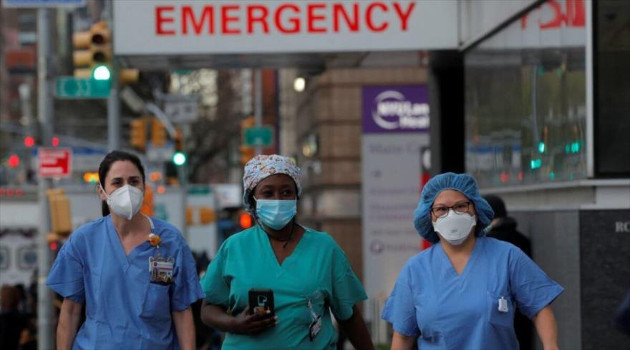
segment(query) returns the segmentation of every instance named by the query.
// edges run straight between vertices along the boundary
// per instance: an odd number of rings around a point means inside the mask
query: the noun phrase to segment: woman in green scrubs
[[[332,323],[331,313],[356,349],[374,349],[371,339],[356,303],[366,299],[366,294],[360,282],[352,270],[344,253],[330,235],[301,226],[295,222],[296,203],[301,192],[300,169],[288,158],[276,155],[260,155],[246,163],[244,175],[244,206],[256,219],[257,225],[230,237],[225,241],[209,266],[201,282],[205,297],[201,312],[201,319],[208,325],[226,332],[223,349],[336,349],[337,335]],[[266,313],[251,313],[248,296],[249,289],[270,289],[273,293],[274,311]]]

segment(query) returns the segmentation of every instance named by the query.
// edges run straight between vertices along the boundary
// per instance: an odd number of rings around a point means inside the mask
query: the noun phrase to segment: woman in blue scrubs
[[[262,155],[254,158],[246,164],[244,174],[244,206],[256,219],[258,225],[230,237],[225,241],[210,264],[202,280],[205,299],[202,305],[201,318],[208,325],[226,332],[223,349],[267,349],[271,350],[294,349],[336,349],[337,335],[332,323],[331,312],[355,348],[369,350],[374,348],[356,303],[366,299],[365,291],[353,271],[343,251],[328,234],[310,229],[297,224],[295,219],[297,200],[301,192],[300,169],[288,158],[276,155]],[[249,289],[268,289],[273,296],[274,304],[273,312],[250,313]]]
[[[64,298],[62,303],[57,331],[57,350],[77,349],[176,349],[193,350],[195,346],[194,324],[190,305],[203,296],[191,252],[179,231],[168,223],[138,213],[143,200],[145,181],[144,169],[136,156],[125,152],[113,151],[106,155],[99,168],[99,196],[103,203],[103,217],[82,226],[74,232],[64,244],[55,261],[47,280],[47,285]],[[82,313],[85,304],[86,319],[77,332]]]
[[[445,173],[432,178],[424,187],[419,204],[414,214],[414,225],[420,235],[435,245],[411,258],[403,268],[383,311],[382,318],[393,324],[392,349],[411,349],[416,345],[421,349],[519,349],[513,326],[514,314],[516,307],[533,321],[545,350],[557,349],[557,326],[550,304],[564,289],[552,280],[530,259],[518,248],[511,244],[483,236],[483,230],[490,222],[494,215],[488,203],[480,196],[475,180],[468,174]]]

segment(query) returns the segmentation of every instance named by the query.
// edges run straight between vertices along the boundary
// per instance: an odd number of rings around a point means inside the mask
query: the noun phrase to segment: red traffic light
[[[24,139],[24,145],[29,148],[34,146],[35,142],[34,137],[32,136],[26,136]]]
[[[10,156],[8,160],[8,165],[13,168],[18,167],[20,163],[20,159],[18,155],[14,154]]]
[[[60,142],[58,137],[54,136],[55,137],[52,137],[51,143],[53,147],[57,147],[58,146]]]

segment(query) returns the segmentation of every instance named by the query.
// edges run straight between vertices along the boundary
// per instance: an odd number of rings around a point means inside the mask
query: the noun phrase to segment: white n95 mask
[[[454,210],[450,209],[447,215],[439,218],[435,221],[433,223],[434,230],[439,233],[441,237],[448,241],[452,245],[461,245],[469,235],[473,227],[476,226],[476,217],[467,213],[456,213]]]
[[[107,203],[114,214],[130,221],[136,213],[137,214],[141,207],[143,199],[143,191],[136,187],[129,185],[124,185],[113,192],[108,196],[103,188],[101,187],[107,198]]]

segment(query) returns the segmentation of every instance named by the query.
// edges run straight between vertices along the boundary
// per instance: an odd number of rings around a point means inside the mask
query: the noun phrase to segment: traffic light
[[[55,233],[62,236],[68,236],[72,231],[72,223],[69,200],[63,189],[50,189],[46,192],[49,202],[51,222],[51,232]]]
[[[9,167],[14,168],[18,167],[20,164],[20,159],[18,155],[14,154],[12,154],[8,159],[8,163]]]
[[[245,118],[240,122],[240,125],[242,133],[244,133],[244,130],[248,128],[251,128],[255,126],[255,118],[252,116]]]
[[[249,146],[241,145],[240,148],[240,159],[241,165],[244,165],[251,159],[255,156],[255,148]]]
[[[174,145],[175,151],[179,152],[184,151],[183,136],[182,132],[180,128],[176,128],[174,141]]]
[[[182,152],[176,152],[175,154],[174,152],[172,159],[173,163],[177,166],[181,166],[185,164],[186,162],[186,155]]]
[[[73,62],[75,67],[74,76],[78,78],[91,78],[109,81],[111,77],[111,62],[112,56],[111,39],[111,32],[108,27],[106,22],[102,21],[91,26],[90,30],[73,33]]]
[[[205,224],[209,224],[214,222],[215,220],[215,212],[213,208],[207,207],[200,207],[199,210],[199,220],[202,225]]]
[[[123,69],[119,69],[118,72],[118,79],[119,85],[123,86],[129,84],[134,83],[138,81],[140,77],[140,73],[138,69],[125,68]]]
[[[83,178],[84,182],[91,184],[97,184],[99,181],[99,176],[98,172],[84,172],[83,174]]]
[[[156,118],[152,118],[152,140],[153,146],[157,147],[161,147],[165,145],[166,141],[166,137],[167,137],[165,128],[162,122]]]
[[[130,142],[131,146],[141,151],[145,151],[147,140],[147,126],[148,118],[142,117],[131,121],[130,126]]]
[[[34,137],[32,136],[26,136],[24,139],[24,146],[29,148],[34,146],[35,142]]]

